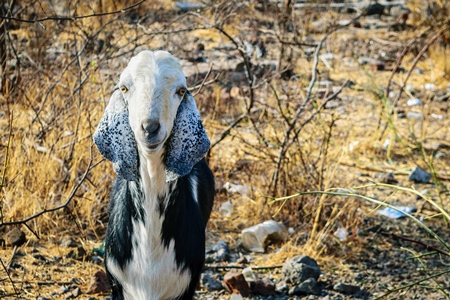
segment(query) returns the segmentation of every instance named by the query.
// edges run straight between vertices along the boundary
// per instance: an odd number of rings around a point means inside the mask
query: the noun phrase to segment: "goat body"
[[[120,92],[115,92],[94,137],[95,142],[101,153],[112,162],[117,173],[110,199],[109,210],[110,215],[105,242],[105,264],[112,287],[112,299],[192,299],[202,270],[205,254],[205,229],[212,207],[215,190],[213,175],[203,157],[209,147],[209,141],[206,136],[192,97],[186,89],[185,79],[177,60],[165,51],[152,52],[145,51],[131,60],[126,70],[122,73],[120,85],[127,84]]]

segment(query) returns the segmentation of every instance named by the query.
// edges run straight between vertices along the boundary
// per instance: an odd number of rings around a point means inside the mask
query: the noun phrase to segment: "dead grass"
[[[321,79],[330,79],[339,84],[346,79],[353,81],[354,87],[345,89],[336,101],[338,108],[325,109],[306,122],[325,99],[316,94],[299,119],[298,124],[306,123],[286,153],[281,166],[278,188],[273,190],[272,183],[279,147],[287,128],[287,123],[282,114],[290,121],[305,96],[311,73],[312,58],[305,56],[300,47],[292,47],[285,63],[295,71],[298,78],[287,82],[277,77],[268,79],[279,97],[263,81],[255,91],[256,111],[252,116],[254,125],[247,119],[231,130],[231,134],[211,151],[209,161],[219,187],[228,182],[250,187],[249,195],[219,193],[209,226],[212,241],[220,237],[235,247],[240,243],[236,239],[242,229],[270,218],[284,222],[296,232],[277,252],[272,245],[267,254],[257,257],[256,264],[276,265],[295,254],[306,253],[331,266],[340,265],[340,259],[360,250],[361,244],[356,234],[344,245],[349,249],[346,253],[333,234],[339,226],[355,233],[374,206],[359,200],[331,197],[326,195],[304,196],[281,203],[271,203],[272,196],[286,196],[301,191],[325,190],[337,187],[349,188],[373,181],[371,175],[376,172],[395,172],[405,182],[407,172],[417,164],[427,170],[431,160],[438,175],[445,178],[450,172],[450,154],[447,148],[438,149],[446,156],[432,158],[438,150],[426,149],[422,154],[417,145],[435,141],[446,143],[450,138],[447,102],[432,101],[432,93],[422,93],[422,107],[414,108],[406,106],[407,95],[400,100],[399,108],[407,112],[411,110],[423,113],[423,120],[402,119],[385,113],[392,103],[379,98],[379,93],[385,86],[390,73],[386,71],[375,72],[368,66],[358,65],[357,59],[364,48],[377,53],[364,35],[350,29],[331,35],[323,52],[340,53],[328,66],[322,62],[318,65]],[[92,143],[91,135],[99,121],[121,70],[132,55],[142,49],[165,48],[185,58],[198,42],[204,43],[207,50],[230,45],[230,41],[213,29],[199,31],[154,35],[148,33],[160,31],[170,20],[179,17],[173,10],[173,6],[162,1],[147,3],[138,12],[142,17],[152,10],[155,22],[144,22],[138,27],[127,14],[60,22],[50,21],[37,31],[39,24],[16,23],[17,28],[10,31],[14,38],[14,47],[20,55],[20,75],[14,68],[14,55],[9,53],[9,79],[16,84],[0,97],[0,163],[7,164],[0,202],[2,222],[17,221],[65,202],[85,171],[90,161],[97,163],[102,159]],[[25,268],[12,271],[11,277],[27,297],[55,290],[53,286],[37,284],[47,280],[64,282],[79,278],[83,290],[87,290],[88,280],[102,266],[66,258],[68,249],[60,248],[59,241],[65,236],[75,236],[89,254],[103,239],[107,222],[108,193],[114,176],[110,163],[104,160],[90,172],[66,208],[36,218],[19,227],[26,232],[29,242],[20,250],[27,254],[38,248],[41,255],[58,258],[58,266],[33,261],[21,262]],[[243,112],[248,98],[248,85],[229,80],[234,70],[224,70],[218,83],[205,87],[196,99],[210,137],[213,142],[233,119]],[[211,24],[219,11],[235,14],[226,23],[224,30],[234,37],[247,38],[242,26],[250,12],[255,19],[273,22],[273,31],[278,30],[278,15],[265,15],[248,7],[232,7],[225,4],[220,4],[199,13],[202,19],[187,16],[167,27],[166,31]],[[408,82],[420,91],[425,83],[434,83],[436,90],[446,90],[450,67],[448,59],[448,44],[436,44],[417,65],[425,74],[413,74]],[[88,14],[94,11],[114,11],[133,3],[129,0],[109,7],[109,1],[100,1],[101,6],[83,6],[72,12],[76,15]],[[267,36],[268,59],[278,60],[279,45]],[[218,211],[221,203],[232,200],[233,214],[224,218]],[[222,99],[222,90],[231,85],[239,87],[239,96]],[[14,293],[3,269],[0,276],[5,284],[0,289],[0,293]],[[299,19],[297,26],[308,29],[316,15]],[[0,258],[5,264],[9,259],[11,248],[0,249]],[[396,92],[405,75],[400,73],[394,76],[395,86],[391,89]],[[402,65],[407,71],[414,58],[414,54],[407,54]],[[40,14],[53,8],[45,6],[28,8]],[[415,32],[398,33],[399,40],[407,41]],[[448,193],[442,195],[442,207],[449,210]],[[10,230],[12,226],[1,226],[0,235]],[[379,31],[373,33],[389,40],[389,35]],[[304,34],[317,41],[322,35],[312,34]],[[103,48],[97,52],[99,38],[104,41]],[[328,20],[336,20],[340,16],[333,13]],[[358,172],[369,173],[367,177],[359,176]],[[443,119],[436,119],[432,114],[441,115]],[[227,55],[238,56],[237,51]]]

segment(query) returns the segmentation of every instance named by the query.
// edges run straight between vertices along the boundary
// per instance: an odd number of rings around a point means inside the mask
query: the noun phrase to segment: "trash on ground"
[[[288,230],[284,224],[277,222],[273,220],[269,220],[260,224],[244,229],[241,234],[242,242],[243,245],[247,250],[255,252],[264,252],[267,245],[270,241],[282,241],[289,236]]]
[[[417,211],[417,208],[415,207],[399,206],[395,206],[395,210],[393,207],[386,207],[383,209],[377,211],[378,214],[385,216],[391,219],[397,219],[401,218],[406,217],[405,213],[409,214],[413,213]]]

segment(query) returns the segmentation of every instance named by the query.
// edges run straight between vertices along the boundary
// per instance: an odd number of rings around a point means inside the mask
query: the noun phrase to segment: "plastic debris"
[[[436,119],[442,120],[443,118],[443,116],[441,115],[436,114],[432,113],[431,113],[431,117],[435,118]]]
[[[253,272],[251,267],[247,267],[242,270],[242,274],[243,274],[245,279],[248,283],[255,282],[256,280],[256,278]]]
[[[265,248],[269,241],[282,241],[289,236],[288,230],[284,224],[277,222],[273,220],[269,220],[260,224],[244,229],[241,234],[242,244],[247,250],[255,252],[264,252]]]
[[[412,98],[408,100],[407,103],[408,106],[420,106],[422,104],[420,100],[421,99],[416,98]]]
[[[334,233],[334,237],[335,235],[339,240],[343,241],[347,240],[348,233],[347,229],[346,229],[342,227],[338,228]]]
[[[250,188],[242,185],[229,183],[230,182],[226,182],[224,185],[224,188],[230,193],[238,193],[244,195],[248,195],[249,191],[250,193]]]
[[[231,215],[233,210],[233,208],[232,204],[230,200],[229,200],[225,202],[220,206],[219,210],[222,216],[227,217]]]
[[[409,214],[413,213],[417,211],[417,208],[415,207],[399,206],[395,206],[395,209],[391,207],[387,207],[383,209],[377,211],[378,214],[385,216],[391,219],[397,219],[402,218],[406,216],[405,213]]]
[[[418,112],[413,112],[411,111],[407,113],[407,118],[412,119],[414,119],[419,120],[423,118],[423,115],[422,114]]]
[[[428,91],[435,91],[435,85],[431,83],[428,83],[424,85],[424,89]]]

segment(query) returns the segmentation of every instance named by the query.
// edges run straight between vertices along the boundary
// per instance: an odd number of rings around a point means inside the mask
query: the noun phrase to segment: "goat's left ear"
[[[136,181],[138,177],[138,160],[135,137],[133,132],[129,123],[129,114],[126,104],[120,91],[115,91],[112,96],[103,116],[94,134],[94,141],[100,153],[107,159],[113,163],[114,171],[120,176],[130,181]]]
[[[202,123],[199,112],[197,109],[195,101],[191,94],[187,93],[179,106],[171,135],[167,141],[165,162],[166,168],[166,181],[169,182],[186,175],[190,173],[195,164],[201,160],[206,154],[210,147],[210,142]]]

